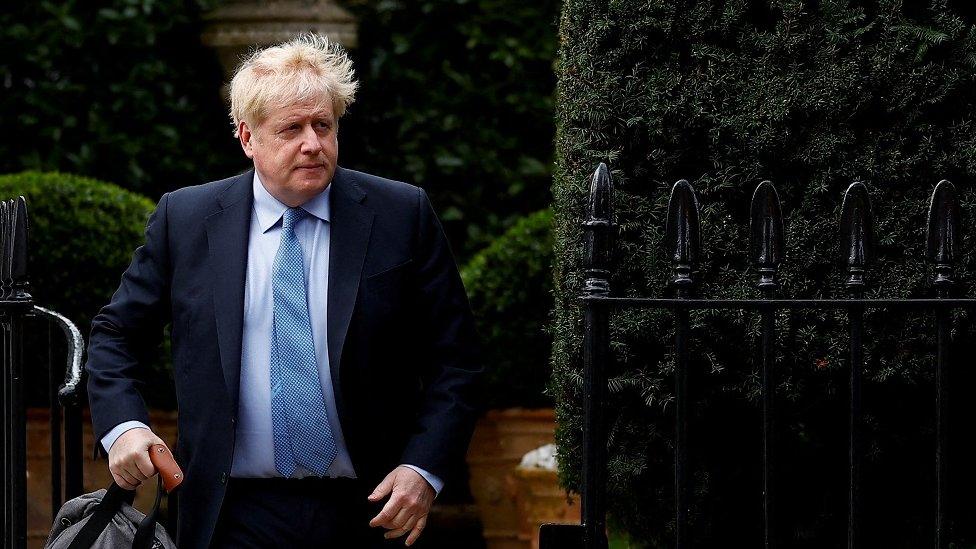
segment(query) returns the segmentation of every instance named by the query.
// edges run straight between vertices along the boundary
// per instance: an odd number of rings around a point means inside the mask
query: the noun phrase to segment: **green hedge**
[[[358,46],[351,51],[361,83],[358,99],[342,122],[340,161],[349,167],[410,182],[424,188],[432,197],[454,250],[465,262],[519,218],[548,206],[552,168],[554,127],[552,109],[555,80],[552,68],[557,46],[558,0],[414,0],[408,1],[340,0],[359,20]]]
[[[0,74],[4,74],[4,99],[0,104],[0,124],[10,137],[0,141],[0,173],[27,170],[53,170],[87,174],[154,197],[174,188],[225,177],[247,165],[232,131],[221,96],[222,71],[215,52],[201,43],[202,13],[219,3],[215,0],[110,0],[94,3],[84,0],[9,0],[0,12]]]
[[[32,294],[37,304],[64,314],[78,326],[87,341],[92,317],[107,303],[118,286],[123,272],[130,262],[134,250],[143,243],[145,225],[155,205],[147,198],[109,183],[75,175],[59,173],[25,172],[16,174],[0,175],[0,197],[25,196],[28,205],[29,231],[29,258],[28,271]],[[38,338],[27,342],[28,364],[32,363],[32,352],[39,360],[46,361],[46,352]],[[162,357],[153,375],[166,376]],[[166,398],[162,397],[153,404],[166,404]]]
[[[956,182],[967,220],[976,212],[976,34],[973,7],[963,2],[821,1],[568,0],[563,6],[557,90],[557,171],[553,187],[556,297],[554,364],[563,481],[579,487],[582,314],[578,300],[583,280],[583,229],[589,179],[597,163],[606,160],[614,172],[621,247],[611,284],[614,296],[666,295],[671,266],[662,242],[670,186],[681,177],[693,181],[702,204],[703,254],[697,277],[700,296],[755,297],[757,276],[747,257],[749,200],[754,187],[766,177],[777,183],[787,221],[787,254],[782,269],[782,295],[804,297],[844,296],[836,227],[843,190],[856,179],[868,184],[875,211],[878,260],[871,268],[869,297],[931,296],[932,269],[923,261],[927,201],[936,181],[944,177]],[[846,527],[846,325],[843,315],[800,312],[779,314],[779,508],[787,547],[842,546]],[[916,547],[931,544],[933,455],[932,323],[928,315],[869,313],[865,397],[867,454],[864,470],[865,535],[872,547]],[[695,546],[758,546],[761,525],[759,379],[751,345],[758,333],[755,314],[701,312],[693,314],[692,438],[694,461],[692,527]],[[673,320],[669,313],[631,310],[612,315],[609,500],[617,524],[651,547],[669,546],[673,533]],[[976,341],[968,317],[960,316],[956,326],[958,367],[953,377],[956,443],[967,434],[973,409],[965,395],[974,380],[966,353]],[[971,453],[955,448],[951,497],[958,541],[974,543]],[[962,252],[956,270],[960,293],[973,287],[972,247]]]
[[[40,305],[55,309],[68,317],[86,332],[94,315],[105,305],[118,286],[122,273],[129,263],[133,252],[142,242],[146,222],[155,205],[147,198],[109,183],[69,174],[32,172],[0,176],[0,196],[26,196],[30,223],[30,239],[29,276],[35,301]]]
[[[476,254],[462,270],[461,274],[478,326],[484,348],[482,355],[488,374],[487,405],[491,408],[552,406],[552,399],[543,394],[549,375],[549,364],[552,339],[545,329],[552,304],[551,262],[552,258],[551,212],[548,208],[522,218],[486,248]]]

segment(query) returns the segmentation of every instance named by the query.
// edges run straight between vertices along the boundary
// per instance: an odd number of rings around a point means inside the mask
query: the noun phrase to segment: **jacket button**
[[[222,484],[226,484],[227,480],[228,477],[226,472],[221,472],[219,476],[219,482]]]

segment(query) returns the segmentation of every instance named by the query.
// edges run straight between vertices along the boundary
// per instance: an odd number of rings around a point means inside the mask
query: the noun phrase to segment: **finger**
[[[401,529],[405,528],[407,522],[411,519],[414,514],[412,510],[407,505],[402,505],[399,511],[389,522],[391,526],[388,528]]]
[[[409,530],[399,529],[390,530],[384,533],[384,539],[388,539],[386,540],[397,538],[402,536]]]
[[[143,451],[135,455],[134,464],[137,469],[143,476],[142,481],[154,475],[156,471],[151,461],[147,451]]]
[[[117,485],[126,490],[134,490],[136,487],[119,475],[114,473],[112,473],[113,480]]]
[[[423,515],[414,514],[410,516],[405,524],[401,528],[405,533],[410,532],[416,525],[423,516]]]
[[[390,498],[384,506],[382,510],[370,521],[369,525],[372,527],[381,526],[388,527],[393,527],[390,521],[399,511],[399,507],[394,498]]]
[[[391,539],[403,536],[412,530],[420,518],[418,515],[410,515],[404,524],[399,528],[389,531],[384,534],[384,539]]]
[[[123,463],[121,469],[140,482],[148,478],[140,469],[137,462],[137,460],[134,456],[132,459],[128,461]]]
[[[122,479],[129,487],[128,489],[134,489],[139,486],[141,482],[125,470],[120,470],[114,475],[117,477]]]
[[[410,546],[418,539],[426,525],[427,516],[425,515],[419,519],[408,536],[405,542],[405,546]]]
[[[395,476],[393,471],[386,476],[368,497],[369,500],[374,502],[379,500],[391,493],[394,485],[394,480]]]

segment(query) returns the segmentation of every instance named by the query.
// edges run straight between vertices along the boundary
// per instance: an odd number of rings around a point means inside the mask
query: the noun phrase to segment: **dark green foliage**
[[[843,191],[856,179],[868,184],[875,214],[878,258],[870,270],[868,297],[929,297],[933,272],[923,259],[928,197],[939,178],[954,180],[962,198],[965,232],[976,207],[976,33],[972,7],[962,2],[839,1],[567,1],[563,6],[557,92],[557,168],[553,190],[556,298],[554,377],[564,481],[579,487],[580,420],[582,229],[589,179],[598,162],[606,160],[614,171],[620,242],[611,288],[614,296],[665,295],[671,267],[663,245],[665,215],[671,183],[683,177],[692,181],[702,204],[703,255],[697,278],[699,296],[755,297],[757,276],[747,257],[749,199],[757,183],[768,178],[778,186],[787,220],[787,257],[781,271],[782,296],[844,297],[837,224]],[[863,487],[867,546],[917,547],[931,544],[933,523],[934,429],[932,320],[927,315],[869,312],[865,397],[867,449]],[[843,546],[846,531],[847,337],[844,315],[801,312],[779,314],[779,501],[786,547]],[[752,347],[759,330],[755,314],[702,312],[693,314],[692,441],[695,456],[693,528],[697,546],[758,546],[761,524],[759,382]],[[669,546],[673,533],[673,320],[669,313],[626,310],[611,316],[610,502],[616,523],[650,546]],[[956,325],[958,370],[954,372],[956,432],[950,498],[956,519],[955,538],[973,544],[972,455],[963,448],[973,410],[964,392],[972,386],[971,349],[975,341],[968,316],[959,314]],[[959,294],[971,291],[974,265],[970,246],[956,264]]]
[[[87,341],[92,318],[107,303],[118,286],[123,272],[130,262],[134,250],[143,243],[145,225],[154,206],[147,198],[112,184],[70,174],[56,173],[25,172],[0,176],[0,197],[26,196],[30,226],[28,271],[32,294],[37,304],[63,314],[76,324]],[[31,338],[25,348],[27,364],[36,364],[36,360],[46,360],[46,349],[38,338]],[[165,375],[159,365],[155,375]],[[41,326],[38,321],[31,326]],[[39,384],[27,384],[36,388]]]
[[[146,222],[155,205],[146,198],[109,183],[64,173],[26,172],[0,176],[0,196],[7,197],[22,195],[27,199],[30,220],[29,269],[32,293],[37,303],[62,313],[86,332],[92,318],[117,289],[122,273],[128,265],[135,248],[142,244]]]
[[[514,0],[344,0],[360,20],[358,48],[352,51],[361,85],[358,98],[341,124],[341,164],[420,185],[431,194],[453,245],[461,258],[468,258],[520,217],[548,205],[553,143],[552,96],[558,1],[552,0],[529,2]]]
[[[476,254],[461,272],[482,340],[483,350],[481,355],[488,372],[487,405],[491,408],[551,406],[551,399],[542,394],[549,376],[549,361],[552,339],[544,330],[552,304],[551,262],[552,258],[551,211],[542,210],[521,219],[486,248]]]
[[[111,180],[154,197],[167,190],[222,177],[244,165],[220,97],[221,70],[214,53],[200,44],[201,4],[193,0],[116,0],[96,3],[79,1],[7,1],[0,15],[0,72],[4,79],[0,124],[8,135],[0,144],[0,173],[26,169],[61,170]]]

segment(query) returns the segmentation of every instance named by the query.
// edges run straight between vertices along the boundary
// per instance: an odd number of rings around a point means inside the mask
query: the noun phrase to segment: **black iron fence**
[[[3,544],[5,549],[20,549],[27,545],[27,456],[24,342],[25,326],[36,329],[38,321],[46,321],[47,337],[47,365],[51,436],[51,490],[52,518],[64,501],[82,493],[82,422],[81,361],[83,342],[80,332],[69,320],[55,312],[35,305],[29,291],[27,269],[29,225],[25,198],[0,201],[0,343],[0,403],[2,407],[2,433],[3,441],[2,466],[4,485],[0,511],[3,517]],[[67,343],[67,373],[54,366],[54,325],[60,329]],[[32,361],[30,368],[40,366]]]
[[[934,299],[865,299],[865,272],[872,257],[873,243],[872,213],[867,191],[862,183],[851,184],[845,195],[840,223],[843,251],[846,262],[847,299],[788,299],[775,297],[778,269],[784,255],[784,225],[778,193],[768,180],[757,187],[752,198],[750,256],[759,274],[760,299],[714,299],[693,297],[694,273],[701,252],[698,201],[693,187],[683,179],[673,186],[668,209],[666,242],[673,267],[674,298],[611,298],[610,283],[615,230],[612,206],[612,181],[606,165],[600,164],[592,179],[586,228],[586,277],[583,291],[584,319],[583,365],[584,371],[582,523],[578,525],[544,525],[539,535],[542,549],[606,549],[606,478],[607,450],[605,403],[610,345],[607,320],[611,310],[629,307],[672,310],[675,322],[675,436],[674,481],[675,545],[680,549],[691,547],[688,527],[690,510],[688,436],[690,310],[699,309],[753,310],[760,312],[762,435],[762,497],[763,547],[781,547],[776,509],[775,386],[775,313],[782,309],[844,310],[847,314],[849,334],[849,402],[847,548],[870,546],[861,539],[860,467],[864,454],[861,395],[864,355],[864,311],[870,309],[932,311],[936,320],[935,396],[936,442],[931,454],[935,481],[934,548],[945,549],[950,543],[946,519],[947,375],[952,309],[976,309],[976,299],[949,298],[953,282],[953,264],[960,242],[960,215],[955,189],[949,181],[938,182],[932,195],[928,219],[927,258],[934,266]]]

